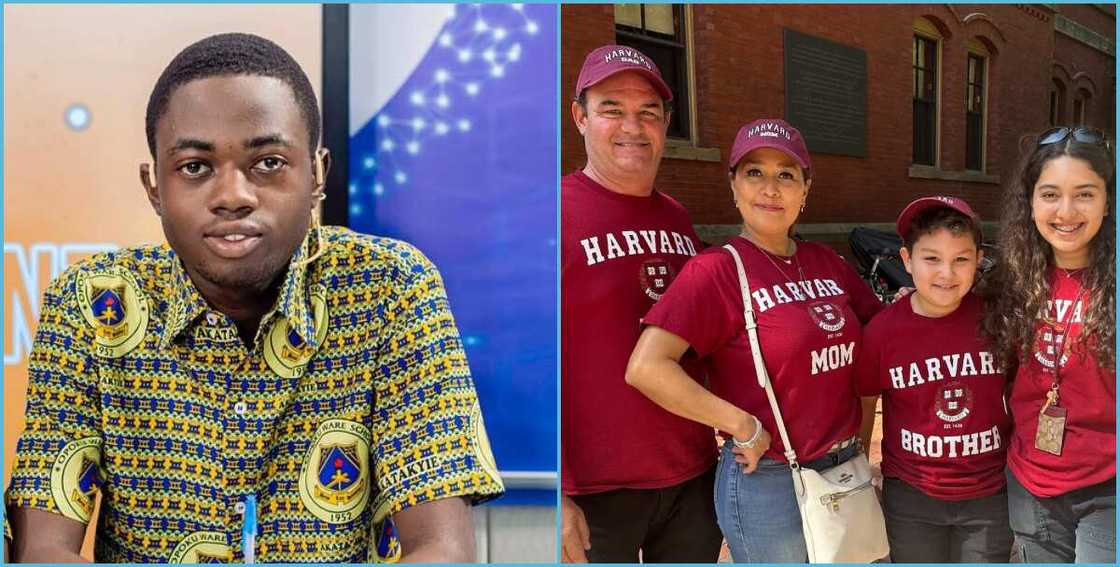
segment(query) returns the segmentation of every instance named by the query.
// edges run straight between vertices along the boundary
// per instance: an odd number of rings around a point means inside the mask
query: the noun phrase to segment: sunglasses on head
[[[1098,145],[1102,145],[1108,148],[1112,147],[1104,132],[1098,129],[1090,127],[1057,127],[1043,133],[1039,138],[1037,146],[1042,146],[1062,142],[1071,137],[1077,142]]]

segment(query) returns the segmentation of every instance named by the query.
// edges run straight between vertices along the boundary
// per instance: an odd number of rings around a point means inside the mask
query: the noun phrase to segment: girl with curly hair
[[[1115,562],[1116,385],[1115,364],[1116,226],[1115,159],[1111,142],[1097,129],[1061,127],[1043,133],[1022,160],[1004,195],[1000,261],[987,288],[988,307],[983,324],[1012,380],[1009,403],[1015,426],[1008,450],[1008,495],[1011,526],[1015,534],[1015,546],[1024,562]]]

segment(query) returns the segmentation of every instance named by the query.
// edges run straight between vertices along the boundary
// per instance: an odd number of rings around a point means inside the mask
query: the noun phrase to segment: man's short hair
[[[982,231],[979,223],[970,217],[954,209],[947,207],[937,207],[918,213],[911,222],[907,232],[903,237],[903,244],[908,251],[913,252],[913,247],[920,238],[933,233],[940,229],[948,230],[953,236],[971,235],[978,250],[983,241]]]
[[[149,98],[146,114],[146,135],[152,157],[156,159],[156,123],[166,113],[171,95],[180,86],[195,80],[218,76],[248,75],[270,77],[281,80],[291,88],[304,120],[309,136],[309,147],[312,154],[317,149],[321,126],[318,104],[309,79],[297,62],[279,45],[262,37],[241,33],[226,33],[207,37],[183,49],[165,68],[157,81]]]

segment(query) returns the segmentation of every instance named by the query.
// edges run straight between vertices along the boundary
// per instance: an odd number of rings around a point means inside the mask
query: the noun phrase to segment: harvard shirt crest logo
[[[168,563],[232,563],[232,550],[227,543],[227,539],[224,533],[203,531],[192,533],[176,545],[168,559]]]
[[[84,319],[94,330],[94,350],[96,355],[107,358],[116,358],[125,355],[141,343],[146,334],[149,317],[149,310],[146,300],[141,296],[138,285],[132,274],[120,269],[98,272],[83,272],[78,275],[76,285],[79,306]]]
[[[658,301],[667,289],[675,276],[675,271],[668,261],[661,258],[656,258],[644,261],[641,265],[639,277],[641,287],[643,292],[654,301]]]
[[[52,466],[50,480],[52,497],[61,512],[64,516],[87,524],[93,511],[96,492],[101,483],[99,471],[100,457],[100,442],[98,437],[87,437],[67,443]]]
[[[973,393],[971,389],[962,383],[953,383],[942,386],[938,391],[935,398],[935,414],[943,421],[949,423],[955,423],[963,420],[970,415],[973,405]]]
[[[827,332],[835,332],[840,330],[844,327],[846,320],[841,309],[829,302],[825,301],[812,302],[808,307],[809,314],[819,327]]]
[[[290,326],[286,317],[276,317],[265,340],[263,354],[268,366],[278,375],[285,378],[295,378],[303,375],[307,364],[315,353],[315,349],[311,348],[300,334]],[[326,289],[321,285],[316,284],[309,287],[309,293],[312,309],[316,343],[321,345],[326,335],[327,325]]]
[[[1048,369],[1053,369],[1056,361],[1060,368],[1065,366],[1068,361],[1069,355],[1064,343],[1065,338],[1069,332],[1057,332],[1052,328],[1048,326],[1042,328],[1038,334],[1034,351],[1034,356],[1038,362]]]
[[[360,423],[347,420],[333,419],[324,422],[317,428],[314,441],[309,449],[302,466],[299,482],[300,497],[305,507],[315,516],[328,523],[334,524],[347,523],[357,518],[366,507],[371,491],[371,480],[369,454],[371,435],[367,428]]]

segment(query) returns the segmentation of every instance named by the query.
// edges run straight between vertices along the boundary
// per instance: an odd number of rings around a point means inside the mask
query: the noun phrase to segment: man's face
[[[594,170],[614,179],[626,179],[635,177],[654,178],[664,149],[669,116],[664,112],[662,98],[644,77],[634,72],[621,72],[587,89],[585,93],[586,111],[577,104],[573,104],[573,117],[584,139],[589,163]]]
[[[199,290],[264,290],[283,272],[309,227],[314,181],[307,129],[292,91],[283,81],[269,77],[238,75],[200,79],[178,86],[170,97],[167,111],[156,124],[157,189],[147,188],[152,205],[161,218],[164,234]]]

